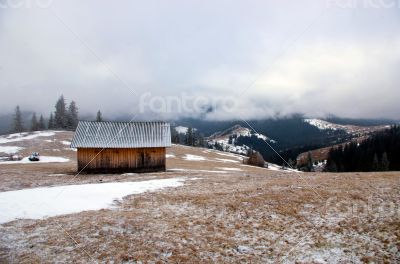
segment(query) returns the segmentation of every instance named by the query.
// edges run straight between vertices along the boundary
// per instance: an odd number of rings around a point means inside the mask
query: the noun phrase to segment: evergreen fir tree
[[[217,142],[216,141],[213,148],[220,151],[223,151],[223,148],[221,144]]]
[[[290,158],[289,157],[288,164],[290,168],[295,168],[296,166],[296,161],[295,161]],[[286,163],[282,164],[286,166],[287,164]]]
[[[390,163],[388,159],[387,154],[385,151],[382,156],[381,165],[381,170],[384,171],[388,171],[390,166]]]
[[[172,143],[177,144],[181,143],[180,142],[179,135],[174,127],[171,130],[171,139]]]
[[[43,116],[44,115],[40,115],[38,127],[39,130],[45,130],[46,128],[45,122]]]
[[[185,141],[186,145],[191,146],[195,145],[194,144],[194,140],[193,129],[190,127],[189,127],[186,133],[186,139]]]
[[[78,121],[78,110],[75,102],[74,101],[70,101],[72,102],[69,104],[67,115],[67,127],[65,128],[73,130],[77,127]]]
[[[103,119],[102,114],[100,110],[99,109],[96,115],[96,121],[99,122],[103,122]]]
[[[393,170],[400,170],[400,126],[394,126],[387,130],[377,133],[360,143],[351,143],[344,147],[339,147],[331,149],[328,155],[326,170],[331,171],[334,166],[331,166],[333,162],[336,165],[338,172],[372,171]]]
[[[328,162],[324,170],[324,171],[331,172],[338,172],[338,169],[336,163],[334,161],[330,161],[329,164]]]
[[[49,118],[48,125],[48,129],[54,129],[55,127],[53,113],[51,113]]]
[[[30,131],[37,131],[39,127],[38,125],[37,116],[36,118],[36,113],[34,112],[32,116],[31,123]]]
[[[204,136],[202,134],[198,134],[198,136],[196,138],[197,142],[196,145],[200,147],[206,147],[207,145],[206,141],[204,140]]]
[[[194,129],[192,129],[192,145],[190,146],[199,146],[199,137],[197,133],[196,133]]]
[[[22,116],[19,105],[15,109],[14,119],[13,128],[13,132],[17,133],[25,131],[24,130],[22,118]]]
[[[63,129],[67,128],[67,116],[65,100],[62,94],[59,99],[57,101],[55,107],[56,109],[54,117],[54,128],[61,129]]]
[[[379,161],[376,153],[375,152],[373,159],[372,166],[372,170],[375,171],[379,171],[379,166],[380,168],[379,163]]]

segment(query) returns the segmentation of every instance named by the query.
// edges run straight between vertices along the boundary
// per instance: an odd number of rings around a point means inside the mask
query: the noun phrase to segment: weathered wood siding
[[[102,150],[101,148],[78,148],[77,154],[78,162],[78,171],[81,171],[89,173],[102,173],[125,172],[142,172],[165,171],[166,157],[166,148],[126,148],[106,149]]]

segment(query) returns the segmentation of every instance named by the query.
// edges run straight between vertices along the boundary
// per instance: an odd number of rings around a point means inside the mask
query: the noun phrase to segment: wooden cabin
[[[166,148],[171,146],[171,139],[170,124],[165,122],[102,122],[80,121],[75,132],[71,145],[71,147],[77,149],[78,172],[95,173],[111,173],[134,172],[146,172],[165,171],[166,167]]]

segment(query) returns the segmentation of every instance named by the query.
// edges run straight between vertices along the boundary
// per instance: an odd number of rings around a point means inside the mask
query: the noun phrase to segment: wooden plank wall
[[[89,173],[102,173],[125,172],[142,172],[161,171],[165,171],[166,157],[166,148],[128,148],[114,149],[88,148],[78,148],[77,154],[78,158],[78,171],[81,171]]]

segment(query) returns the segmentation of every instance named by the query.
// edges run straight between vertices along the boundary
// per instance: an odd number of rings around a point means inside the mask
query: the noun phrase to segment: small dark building
[[[72,148],[77,148],[78,171],[90,173],[109,173],[132,172],[144,172],[165,171],[166,167],[166,148],[171,146],[171,139],[170,124],[165,122],[102,122],[80,121],[74,135],[71,145]]]

